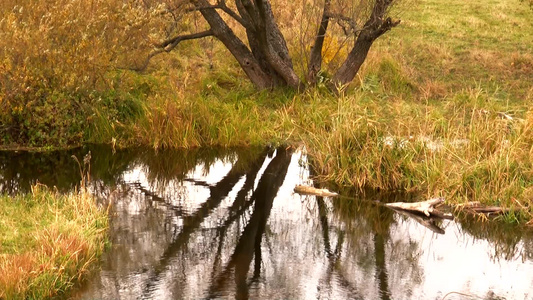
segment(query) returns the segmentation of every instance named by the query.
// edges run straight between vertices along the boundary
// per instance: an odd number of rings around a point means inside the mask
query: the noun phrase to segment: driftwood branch
[[[505,213],[511,210],[496,206],[486,206],[482,205],[479,201],[472,201],[474,202],[469,202],[455,206],[457,210],[458,209],[469,213],[478,214],[492,215]]]
[[[453,215],[439,211],[436,207],[444,203],[444,198],[436,198],[425,201],[410,203],[399,202],[393,203],[388,203],[384,206],[398,210],[421,213],[428,217],[434,217],[448,219],[453,219]]]
[[[446,219],[452,220],[455,218],[452,214],[440,211],[436,208],[444,203],[444,198],[435,198],[426,201],[411,203],[400,202],[383,204],[379,202],[373,202],[379,205],[383,205],[394,210],[403,215],[410,217],[423,226],[438,234],[445,234],[444,230],[435,223],[439,220]],[[330,191],[326,189],[320,189],[308,186],[298,185],[294,187],[294,192],[304,195],[310,195],[326,197],[336,197],[341,195]]]
[[[327,189],[320,189],[308,186],[298,185],[294,187],[294,192],[295,192],[302,195],[312,195],[326,197],[335,197],[340,195]]]

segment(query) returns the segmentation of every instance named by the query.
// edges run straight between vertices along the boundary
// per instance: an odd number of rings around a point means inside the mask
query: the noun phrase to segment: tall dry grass
[[[105,232],[107,228],[107,217],[106,212],[96,206],[95,200],[86,190],[68,195],[61,195],[41,185],[34,185],[30,195],[22,195],[12,198],[5,195],[0,197],[3,210],[0,216],[3,232],[0,238],[0,299],[39,299],[48,298],[65,293],[87,275],[93,264],[103,251],[105,242]]]
[[[533,218],[533,200],[532,196],[533,174],[533,110],[522,115],[511,117],[489,105],[479,106],[480,97],[487,94],[483,91],[465,91],[464,95],[458,95],[453,99],[429,106],[425,104],[382,100],[365,100],[365,92],[329,100],[337,103],[337,113],[328,116],[314,111],[324,111],[328,109],[323,104],[307,112],[300,126],[306,129],[302,137],[312,159],[312,164],[323,180],[332,181],[340,185],[349,185],[362,191],[368,188],[380,191],[404,191],[418,193],[425,197],[444,196],[451,205],[469,201],[480,201],[485,204],[501,206],[515,210],[513,223]],[[305,123],[322,124],[322,127],[303,127]]]

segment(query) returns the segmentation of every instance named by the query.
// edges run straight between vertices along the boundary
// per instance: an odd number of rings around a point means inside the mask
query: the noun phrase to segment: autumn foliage
[[[149,15],[154,11],[136,8],[121,1],[91,0],[55,0],[47,1],[15,0],[5,0],[0,3],[0,108],[0,144],[59,145],[76,144],[82,140],[82,129],[90,123],[94,110],[98,105],[115,106],[123,105],[127,95],[114,92],[110,92],[121,84],[120,79],[109,73],[138,55],[142,55],[149,42],[146,38],[149,26],[143,26],[150,21]]]

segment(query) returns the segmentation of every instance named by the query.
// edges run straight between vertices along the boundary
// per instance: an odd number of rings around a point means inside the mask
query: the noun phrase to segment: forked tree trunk
[[[281,86],[287,86],[300,90],[304,88],[302,81],[296,73],[288,49],[287,44],[276,22],[269,0],[235,0],[236,12],[228,7],[225,0],[217,0],[215,5],[208,0],[190,0],[193,7],[192,11],[199,11],[211,28],[200,33],[177,36],[157,45],[158,49],[150,55],[147,61],[154,55],[158,53],[172,51],[180,41],[212,36],[220,40],[235,58],[251,82],[259,89],[266,89]],[[363,63],[373,42],[380,36],[400,22],[385,18],[388,9],[394,0],[374,0],[368,2],[372,9],[371,15],[362,29],[354,33],[356,37],[356,42],[342,65],[334,74],[331,84],[331,88],[337,88],[351,82]],[[324,6],[321,21],[310,56],[310,60],[307,72],[307,81],[311,84],[315,84],[322,65],[322,50],[330,19],[331,0],[324,0]],[[220,9],[243,26],[246,33],[247,43],[241,40],[219,14]]]
[[[272,88],[275,84],[275,81],[272,75],[265,72],[257,60],[248,48],[235,34],[214,8],[204,8],[211,6],[207,0],[201,0],[197,2],[197,7],[205,7],[200,9],[200,12],[212,29],[215,37],[222,42],[238,62],[241,67],[253,84],[260,89]]]
[[[247,30],[249,43],[256,43],[257,47],[257,51],[261,52],[260,56],[266,58],[266,62],[288,86],[295,88],[301,88],[301,81],[294,70],[286,42],[277,24],[269,2],[268,0],[254,0],[253,4],[250,0],[236,0],[237,7],[242,7],[241,15],[247,20],[244,24]]]
[[[285,85],[285,81],[274,69],[268,62],[267,58],[263,51],[260,43],[257,37],[257,33],[254,24],[254,16],[250,16],[244,7],[242,0],[236,0],[236,6],[244,24],[243,24],[246,30],[246,34],[251,51],[256,60],[257,60],[263,71],[271,77],[273,82],[273,86],[280,86]],[[255,16],[256,20],[259,16]]]
[[[337,89],[342,87],[353,80],[365,60],[374,41],[386,32],[399,24],[400,20],[394,21],[390,18],[385,18],[388,9],[394,0],[376,0],[370,17],[359,34],[352,49],[344,62],[334,75],[331,82],[332,87]]]

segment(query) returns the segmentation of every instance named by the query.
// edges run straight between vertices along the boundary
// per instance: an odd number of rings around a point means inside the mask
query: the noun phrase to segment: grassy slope
[[[171,54],[155,58],[150,72],[144,75],[127,72],[119,72],[107,75],[113,89],[95,97],[84,129],[83,142],[114,143],[124,146],[142,144],[156,147],[191,147],[209,145],[233,146],[272,143],[306,144],[317,171],[326,179],[341,185],[392,191],[401,190],[420,193],[427,197],[441,195],[453,204],[473,200],[520,209],[519,219],[530,219],[532,211],[533,114],[529,104],[533,98],[533,34],[533,11],[526,5],[515,0],[487,1],[448,1],[421,0],[406,2],[394,10],[393,15],[402,19],[402,24],[378,40],[353,85],[343,97],[334,97],[319,87],[299,95],[287,91],[255,92],[236,63],[220,44],[208,39],[182,44]]]
[[[400,8],[400,17],[406,21],[386,37],[390,46],[399,49],[398,53],[394,53],[395,58],[401,59],[403,64],[415,69],[413,74],[417,81],[422,82],[421,91],[425,96],[432,96],[432,87],[437,86],[435,96],[444,96],[438,91],[438,87],[454,91],[478,87],[493,95],[494,100],[520,102],[525,103],[533,97],[533,88],[531,82],[533,74],[533,55],[532,51],[533,39],[531,18],[533,13],[528,7],[512,0],[506,1],[428,1],[421,1],[414,9]]]
[[[359,89],[337,100],[338,112],[325,130],[312,133],[307,143],[317,169],[328,179],[343,185],[350,184],[361,188],[365,186],[385,190],[404,190],[424,193],[428,197],[443,195],[449,203],[459,204],[469,199],[519,210],[518,219],[530,220],[533,210],[533,113],[529,104],[533,98],[533,40],[532,11],[514,1],[443,1],[422,1],[414,8],[398,7],[397,12],[404,22],[376,44],[360,79]],[[509,215],[510,221],[517,221],[517,215]],[[512,120],[506,119],[502,113],[512,116]]]
[[[42,186],[35,185],[32,194],[17,196],[13,198],[5,195],[0,196],[0,254],[0,299],[39,299],[48,298],[66,291],[87,273],[92,262],[95,262],[103,250],[104,242],[104,233],[107,227],[107,215],[95,206],[94,198],[85,192],[69,195],[59,195]]]
[[[302,143],[307,146],[316,168],[325,180],[362,189],[368,187],[380,190],[403,190],[420,193],[428,197],[442,195],[453,205],[471,200],[518,209],[520,213],[508,216],[512,222],[531,218],[532,208],[533,114],[528,105],[533,98],[533,58],[532,11],[514,1],[450,1],[444,2],[428,0],[409,8],[407,4],[396,8],[394,14],[403,19],[403,24],[376,42],[361,73],[348,93],[342,97],[334,97],[317,89],[302,95],[294,95],[282,91],[254,93],[247,84],[234,79],[240,77],[235,65],[224,64],[224,52],[212,60],[213,70],[197,77],[196,83],[187,71],[165,74],[179,86],[182,75],[191,81],[192,91],[202,90],[199,96],[191,96],[191,90],[182,89],[183,94],[174,99],[152,98],[148,105],[150,113],[145,124],[139,127],[141,143],[174,147],[213,144],[222,145],[276,143]],[[176,64],[182,66],[190,62],[176,59]]]

